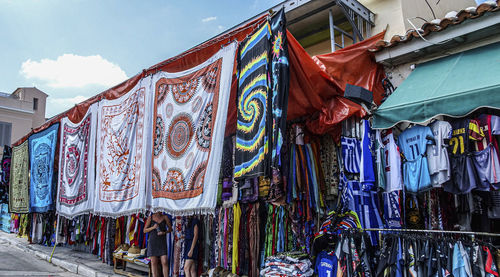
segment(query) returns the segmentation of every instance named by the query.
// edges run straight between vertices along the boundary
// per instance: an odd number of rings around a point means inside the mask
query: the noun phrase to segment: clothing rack
[[[457,231],[435,230],[431,230],[409,229],[393,229],[373,228],[360,229],[363,231],[379,231],[400,232],[412,232],[431,233],[452,234],[470,235],[473,236],[477,235],[478,236],[483,236],[500,237],[500,233],[477,232],[463,231]]]

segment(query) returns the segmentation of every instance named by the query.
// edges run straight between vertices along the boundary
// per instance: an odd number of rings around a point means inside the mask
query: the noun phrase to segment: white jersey
[[[450,179],[450,165],[448,155],[448,153],[444,139],[448,139],[451,138],[452,132],[452,128],[449,122],[443,121],[437,121],[432,123],[430,127],[433,133],[435,141],[435,145],[428,145],[427,150],[428,167],[431,177],[431,182],[433,187],[441,187],[443,183],[444,183]]]
[[[387,134],[381,139],[381,131],[377,129],[377,139],[382,147],[383,153],[385,155],[382,155],[385,159],[384,165],[385,169],[386,192],[390,192],[403,189],[403,182],[401,172],[401,158],[399,150],[397,145],[395,142],[392,132]]]

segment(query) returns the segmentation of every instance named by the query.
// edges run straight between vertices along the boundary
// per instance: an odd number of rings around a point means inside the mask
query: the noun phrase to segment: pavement
[[[88,253],[76,251],[64,246],[57,246],[51,261],[49,264],[50,257],[53,247],[48,247],[36,244],[29,244],[26,238],[19,238],[14,234],[10,234],[0,231],[0,268],[0,276],[90,276],[94,277],[115,276],[122,276],[114,274],[113,267],[104,263],[95,255]]]

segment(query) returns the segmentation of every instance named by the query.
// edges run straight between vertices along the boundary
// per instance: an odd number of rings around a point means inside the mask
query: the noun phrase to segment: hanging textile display
[[[268,76],[269,70],[268,66],[270,43],[269,41],[271,33],[269,22],[266,22],[253,34],[247,39],[241,43],[238,52],[238,75],[237,114],[236,147],[234,177],[239,179],[262,176],[269,176],[269,136],[270,120],[268,120],[269,88]]]
[[[283,8],[272,17],[270,22],[271,26],[272,53],[271,62],[272,102],[272,142],[272,164],[273,168],[279,168],[281,165],[281,161],[280,156],[284,138],[284,133],[286,129],[286,119],[288,103],[289,75],[288,48],[288,44],[286,32],[286,21],[284,8]]]
[[[174,215],[183,215],[197,213],[213,213],[215,208],[224,140],[224,136],[236,45],[233,43],[225,47],[205,62],[189,70],[177,73],[160,72],[153,76],[155,91],[156,119],[153,133],[152,200],[152,209],[166,211]]]
[[[29,139],[30,167],[30,212],[43,213],[54,209],[54,190],[56,182],[57,174],[54,177],[54,161],[58,137],[59,123],[55,123],[44,131],[31,135]]]
[[[81,121],[77,123],[73,123],[66,117],[61,120],[60,148],[59,153],[59,168],[58,191],[56,207],[57,213],[66,217],[71,218],[93,210],[94,204],[95,178],[95,147],[97,127],[97,114],[98,104],[94,104],[89,107],[87,113]]]
[[[27,140],[20,145],[12,148],[12,162],[11,181],[9,187],[9,213],[29,213],[29,161],[28,140]]]
[[[149,164],[151,160],[151,145],[149,136],[152,132],[152,98],[153,92],[150,91],[151,78],[147,77],[140,80],[137,85],[124,95],[114,100],[103,100],[99,103],[96,156],[97,157],[96,182],[95,213],[114,217],[144,211],[146,207],[146,188],[150,181]]]
[[[12,153],[12,148],[6,145],[5,145],[3,149],[3,154],[2,159],[0,165],[1,169],[0,170],[0,204],[8,204],[8,189],[10,178],[11,157]]]

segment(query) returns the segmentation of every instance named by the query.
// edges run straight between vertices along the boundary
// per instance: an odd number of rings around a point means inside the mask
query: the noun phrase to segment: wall
[[[357,0],[362,4],[369,9],[375,14],[375,25],[372,29],[371,34],[374,35],[383,31],[387,26],[387,31],[385,39],[390,39],[394,35],[400,35],[405,34],[406,30],[404,23],[403,16],[402,5],[401,1],[406,1],[404,0]],[[421,0],[414,0],[419,1]]]

